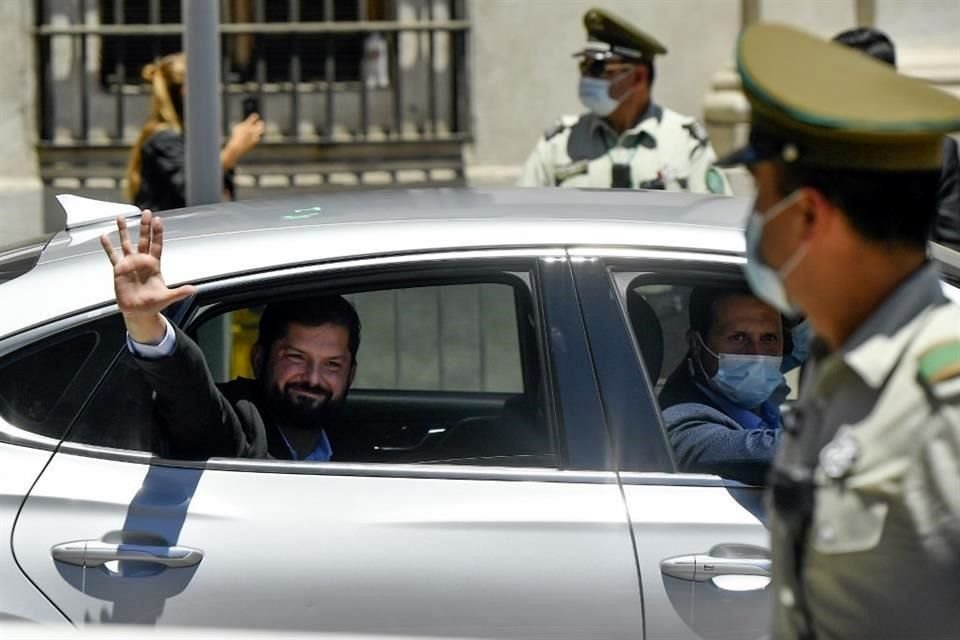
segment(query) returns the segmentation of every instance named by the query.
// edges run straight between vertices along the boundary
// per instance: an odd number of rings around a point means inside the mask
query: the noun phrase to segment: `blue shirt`
[[[314,450],[309,454],[302,458],[298,458],[296,450],[292,447],[281,429],[278,429],[283,440],[289,450],[293,460],[310,461],[328,462],[332,455],[332,449],[330,444],[324,431],[320,431],[320,438]]]
[[[695,381],[697,388],[707,396],[722,411],[745,429],[776,429],[781,427],[781,421],[779,407],[768,399],[759,406],[759,414],[735,403],[713,389]]]

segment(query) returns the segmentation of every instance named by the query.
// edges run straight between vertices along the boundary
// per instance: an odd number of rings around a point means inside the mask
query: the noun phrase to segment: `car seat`
[[[643,358],[644,364],[650,377],[651,385],[656,385],[660,377],[664,355],[664,340],[663,331],[658,316],[652,307],[642,295],[634,290],[628,290],[626,298],[628,315],[633,332]]]

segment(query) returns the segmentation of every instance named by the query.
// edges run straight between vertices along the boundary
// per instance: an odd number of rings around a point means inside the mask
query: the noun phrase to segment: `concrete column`
[[[42,186],[35,147],[36,133],[36,96],[35,51],[32,33],[34,18],[34,3],[23,1],[0,1],[0,42],[4,43],[5,59],[0,68],[0,135],[4,148],[0,156],[0,247],[42,233],[43,225]]]

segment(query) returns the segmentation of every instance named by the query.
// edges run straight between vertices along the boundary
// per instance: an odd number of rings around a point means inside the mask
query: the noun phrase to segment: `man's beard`
[[[344,397],[335,399],[329,390],[304,383],[289,383],[281,389],[275,386],[266,386],[264,393],[270,412],[281,425],[301,429],[318,429],[324,427],[338,415],[345,401]],[[301,395],[298,391],[308,392],[313,395]]]

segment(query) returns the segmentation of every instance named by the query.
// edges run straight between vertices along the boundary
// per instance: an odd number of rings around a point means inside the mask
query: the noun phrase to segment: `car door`
[[[647,633],[654,638],[743,640],[764,637],[769,631],[769,542],[763,519],[762,489],[713,476],[675,473],[654,392],[657,364],[647,357],[659,338],[650,340],[651,333],[683,335],[687,320],[681,313],[664,319],[662,328],[655,316],[641,315],[631,331],[625,297],[627,285],[641,275],[649,276],[647,282],[700,281],[704,279],[739,282],[740,257],[690,253],[592,248],[570,250],[576,274],[576,282],[613,444],[618,458],[619,476],[627,504],[643,586]],[[680,305],[666,304],[676,312]]]
[[[307,283],[354,282],[389,271],[392,285],[414,286],[441,265],[449,280],[464,266],[475,281],[475,266],[526,275],[533,307],[545,408],[555,439],[557,464],[537,467],[505,467],[466,460],[456,465],[297,462],[215,459],[203,463],[162,459],[123,445],[123,429],[137,430],[149,411],[129,399],[150,391],[136,388],[135,371],[123,369],[124,356],[118,358],[116,375],[131,381],[127,394],[93,395],[87,409],[102,417],[93,425],[81,415],[70,434],[122,428],[111,446],[84,443],[69,435],[28,496],[11,541],[24,572],[74,624],[180,625],[515,638],[639,638],[645,635],[638,577],[625,505],[618,484],[568,262],[562,249],[538,251],[476,252],[333,265],[260,275],[201,286],[196,305],[209,305],[257,286],[274,292]]]

